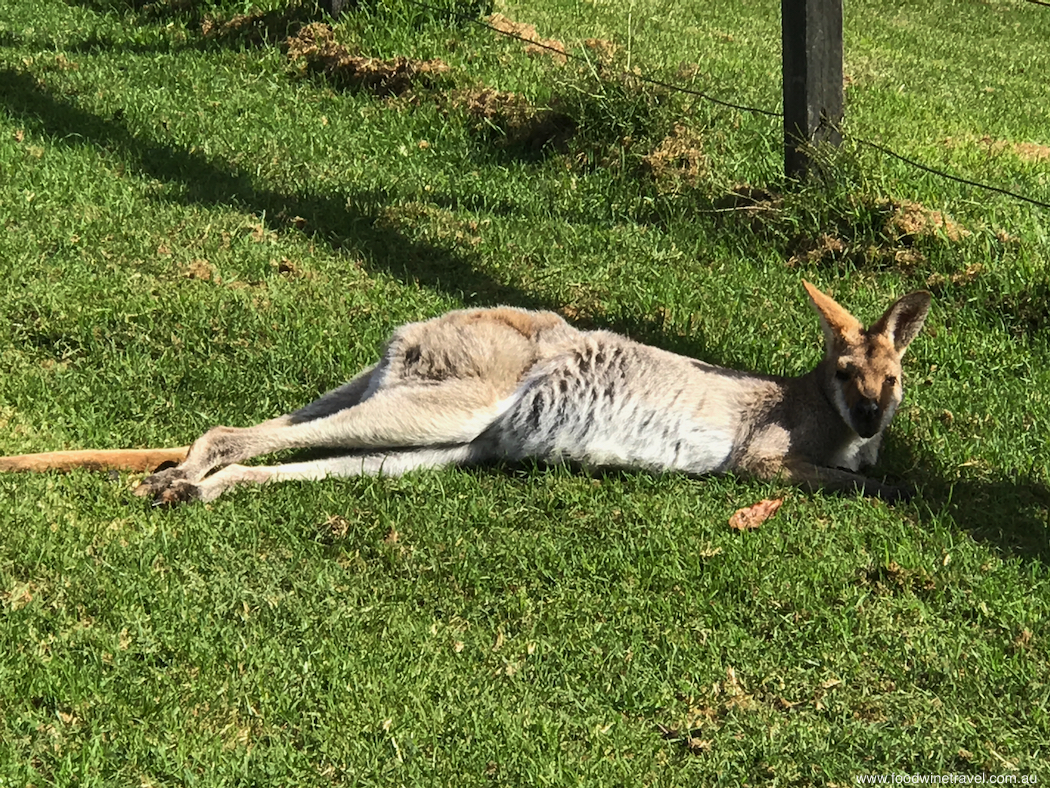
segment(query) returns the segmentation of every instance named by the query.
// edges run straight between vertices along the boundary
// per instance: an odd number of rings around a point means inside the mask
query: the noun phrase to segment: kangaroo
[[[297,411],[247,428],[214,427],[193,443],[183,463],[147,477],[135,491],[159,504],[213,500],[233,485],[368,474],[398,475],[419,468],[524,460],[697,475],[733,473],[836,492],[852,492],[895,501],[908,498],[911,492],[856,473],[875,463],[882,437],[902,399],[902,356],[925,322],[932,296],[920,290],[900,298],[868,329],[824,292],[803,281],[825,335],[825,356],[810,373],[792,378],[730,370],[642,344],[612,332],[576,330],[555,313],[506,307],[460,310],[395,330],[376,365]],[[305,448],[340,449],[339,456],[270,466],[245,466],[241,461],[278,450]]]

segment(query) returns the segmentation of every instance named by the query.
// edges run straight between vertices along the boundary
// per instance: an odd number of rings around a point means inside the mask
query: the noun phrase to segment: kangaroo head
[[[903,397],[901,377],[901,360],[908,346],[921,329],[930,306],[931,294],[918,290],[900,298],[868,329],[829,296],[807,282],[803,282],[812,304],[819,315],[825,338],[825,358],[818,368],[821,384],[844,421],[861,438],[868,439],[880,434],[889,424]]]

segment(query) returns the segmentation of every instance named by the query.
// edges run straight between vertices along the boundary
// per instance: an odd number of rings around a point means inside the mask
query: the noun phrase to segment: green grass
[[[0,452],[185,444],[215,423],[246,425],[295,408],[371,363],[392,327],[462,305],[502,303],[546,308],[717,364],[797,375],[820,358],[819,329],[799,283],[810,278],[869,321],[907,289],[933,288],[935,308],[905,362],[908,397],[888,437],[881,470],[920,489],[915,501],[895,507],[737,480],[491,468],[238,490],[210,505],[156,511],[131,494],[127,474],[0,476],[0,785],[846,785],[862,774],[955,773],[1050,778],[1050,651],[1048,211],[938,178],[849,143],[829,161],[827,181],[789,189],[780,182],[780,123],[618,77],[628,67],[742,103],[778,108],[779,36],[776,3],[497,5],[496,9],[595,59],[588,37],[618,45],[606,70],[524,55],[521,44],[409,4],[362,4],[335,27],[338,40],[356,54],[444,59],[450,73],[399,98],[382,99],[291,66],[279,42],[313,13],[271,2],[264,32],[202,34],[201,21],[250,11],[246,5],[14,0],[0,11]],[[861,2],[846,7],[847,131],[954,173],[1050,201],[1050,162],[1019,143],[1049,145],[1050,12],[1023,2],[896,4]],[[513,113],[482,120],[455,97],[484,87],[517,93],[534,112],[549,106],[576,130],[545,145]],[[734,533],[726,523],[735,508],[785,494],[782,511],[755,533]],[[891,218],[909,200],[959,223],[905,235]],[[676,128],[689,155],[658,167],[651,155]],[[758,207],[728,193],[742,183],[770,193]]]

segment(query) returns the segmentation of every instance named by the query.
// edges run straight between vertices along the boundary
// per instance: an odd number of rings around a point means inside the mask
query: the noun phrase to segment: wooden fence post
[[[809,171],[811,163],[809,153],[813,145],[821,143],[840,144],[841,136],[837,128],[843,114],[843,76],[842,72],[843,20],[842,0],[782,0],[782,58],[785,152],[785,173],[788,178],[801,178]]]

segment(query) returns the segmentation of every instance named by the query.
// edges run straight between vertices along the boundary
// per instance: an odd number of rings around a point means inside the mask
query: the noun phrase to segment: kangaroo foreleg
[[[808,462],[795,460],[784,463],[778,478],[798,484],[810,491],[822,490],[829,492],[855,494],[880,498],[888,502],[908,501],[914,493],[907,487],[890,485],[873,478],[842,469],[816,465]]]

